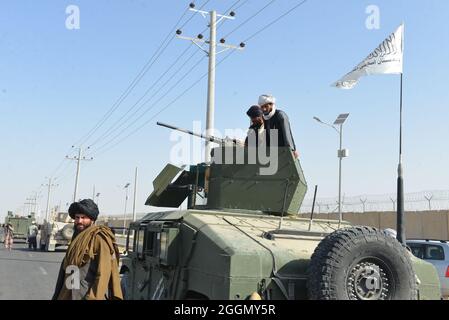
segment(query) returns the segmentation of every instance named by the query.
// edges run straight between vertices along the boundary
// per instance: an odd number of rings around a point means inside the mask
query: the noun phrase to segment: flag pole
[[[404,206],[404,186],[403,179],[402,156],[402,127],[403,105],[403,73],[401,73],[400,80],[400,121],[399,144],[399,162],[398,167],[397,190],[397,239],[400,243],[405,244],[406,239],[405,235]]]

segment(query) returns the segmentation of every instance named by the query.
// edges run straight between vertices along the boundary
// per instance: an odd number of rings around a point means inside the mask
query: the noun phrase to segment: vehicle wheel
[[[71,240],[73,236],[74,231],[73,224],[69,224],[64,226],[61,232],[62,236],[67,240]]]
[[[309,267],[309,274],[307,286],[309,298],[315,300],[417,300],[417,285],[415,275],[408,251],[396,240],[382,231],[369,227],[360,226],[347,229],[337,230],[323,239],[313,253]]]
[[[124,300],[128,300],[127,289],[128,289],[129,271],[125,271],[124,273],[120,274],[121,280],[120,279],[121,288]]]

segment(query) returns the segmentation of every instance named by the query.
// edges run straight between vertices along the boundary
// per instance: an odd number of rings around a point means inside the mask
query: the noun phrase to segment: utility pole
[[[65,157],[68,159],[77,161],[77,169],[75,183],[75,187],[74,191],[73,202],[76,202],[78,190],[79,177],[80,173],[80,165],[82,160],[89,161],[93,160],[93,158],[87,158],[82,156],[83,152],[83,150],[80,146],[80,148],[78,148],[78,156],[71,157],[67,156]]]
[[[99,197],[101,193],[96,193],[95,198],[96,196],[97,200],[96,203],[99,208]]]
[[[31,215],[29,214],[34,213],[36,214],[37,204],[38,192],[34,192],[34,196],[32,197],[26,198],[27,201],[29,201],[24,204],[26,205],[30,206],[29,207],[27,215]]]
[[[209,40],[203,40],[203,35],[200,34],[195,38],[180,36],[182,34],[182,30],[177,29],[176,33],[178,38],[185,40],[189,40],[205,52],[209,59],[208,68],[208,92],[207,101],[206,124],[206,135],[214,135],[214,122],[215,100],[215,79],[216,55],[230,49],[242,50],[245,45],[243,42],[239,46],[225,45],[225,39],[221,39],[219,44],[217,44],[216,37],[217,24],[224,19],[229,19],[234,20],[235,13],[231,11],[229,16],[218,14],[215,10],[208,12],[194,9],[194,4],[192,3],[189,10],[201,14],[205,19],[207,15],[210,15],[210,22],[208,27],[210,28],[210,36]],[[211,162],[211,141],[206,140],[205,151],[205,162]],[[209,44],[209,49],[207,50],[203,48],[200,44]],[[217,46],[225,48],[217,53],[216,51]]]
[[[134,189],[133,206],[133,214],[132,221],[136,221],[136,205],[137,187],[138,169],[136,166],[135,173]]]
[[[46,186],[48,187],[47,202],[46,210],[45,221],[48,222],[49,220],[49,208],[50,204],[51,188],[54,187],[59,186],[56,184],[52,184],[52,177],[48,178],[48,182],[47,184],[43,184],[42,186]]]
[[[35,202],[34,198],[27,198],[25,199],[29,202],[26,202],[23,204],[28,205],[27,216],[30,215],[33,209],[34,204],[35,206]]]

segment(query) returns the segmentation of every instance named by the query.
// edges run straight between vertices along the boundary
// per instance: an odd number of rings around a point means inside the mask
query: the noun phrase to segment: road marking
[[[39,267],[39,268],[41,271],[43,275],[47,275],[48,274],[44,268],[43,267]]]

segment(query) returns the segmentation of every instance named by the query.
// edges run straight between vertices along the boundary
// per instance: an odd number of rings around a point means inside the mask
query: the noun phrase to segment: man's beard
[[[77,228],[77,224],[75,222],[74,224],[74,232],[72,238],[72,240],[76,238],[77,235],[84,231],[89,227],[93,225],[94,224],[91,224],[87,226],[84,227],[84,229],[80,230]]]

